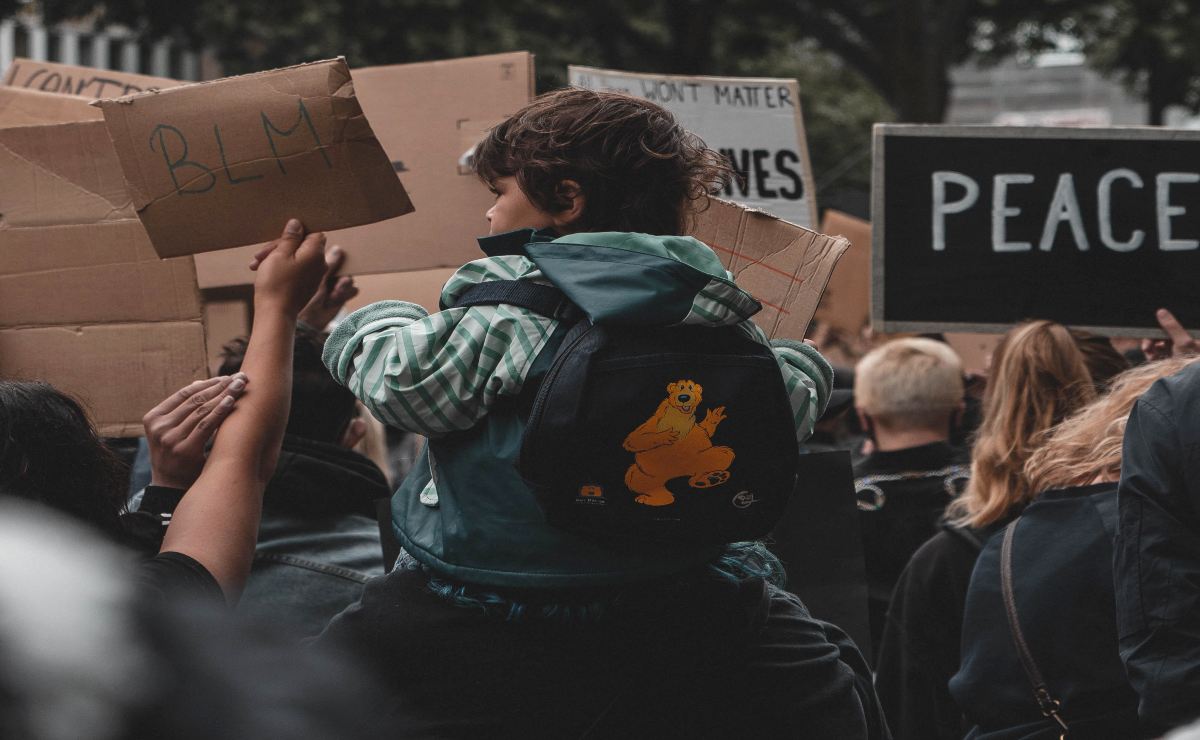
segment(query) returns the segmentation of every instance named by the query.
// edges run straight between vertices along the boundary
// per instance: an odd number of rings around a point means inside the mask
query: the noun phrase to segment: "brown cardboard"
[[[227,289],[215,291],[202,291],[203,310],[206,342],[208,350],[208,366],[211,375],[216,375],[222,361],[221,353],[224,345],[237,337],[249,337],[251,326],[253,289],[249,286],[245,286],[244,290],[235,291]]]
[[[842,256],[831,276],[815,315],[816,320],[855,336],[869,323],[871,262],[871,226],[869,222],[829,208],[825,213],[821,227],[821,233],[844,236],[850,243],[850,248]]]
[[[947,342],[961,358],[964,373],[985,374],[989,368],[991,356],[1003,336],[995,334],[971,333],[944,333]]]
[[[772,338],[802,339],[838,260],[850,245],[847,239],[820,234],[762,212],[719,199],[713,199],[709,208],[699,215],[691,235],[712,247],[735,277],[739,286],[750,293],[763,304],[763,310],[755,316],[755,322]]]
[[[290,216],[301,219],[309,229],[323,231],[381,221],[412,212],[413,206],[357,101],[348,66],[341,58],[99,101],[138,215],[160,256],[171,257],[263,242],[276,237]]]
[[[78,97],[56,94],[5,86],[0,88],[0,128],[94,120],[102,120],[102,113],[89,105],[87,101]]]
[[[533,56],[527,51],[450,60],[354,69],[355,92],[379,140],[399,174],[417,210],[409,216],[332,233],[329,241],[344,246],[348,253],[347,272],[355,275],[456,267],[480,256],[474,239],[489,232],[484,214],[492,202],[492,196],[473,174],[459,170],[463,156],[481,137],[483,132],[529,102],[533,94]],[[197,255],[198,280],[203,288],[252,283],[253,274],[248,267],[254,247]]]
[[[4,204],[0,230],[0,376],[44,380],[82,399],[103,435],[129,436],[141,434],[141,416],[170,393],[194,379],[205,377],[205,347],[198,292],[191,258],[159,260],[134,213],[103,121],[0,129],[0,203]]]
[[[5,74],[3,85],[85,98],[90,100],[125,95],[151,89],[161,89],[188,84],[181,81],[133,73],[20,58],[15,58]]]

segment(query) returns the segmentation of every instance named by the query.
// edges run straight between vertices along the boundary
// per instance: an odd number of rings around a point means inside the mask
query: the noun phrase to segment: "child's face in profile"
[[[496,234],[524,228],[539,229],[554,226],[554,219],[550,214],[537,208],[519,186],[514,176],[504,176],[489,182],[489,188],[496,197],[495,203],[486,213],[490,228],[489,234]]]

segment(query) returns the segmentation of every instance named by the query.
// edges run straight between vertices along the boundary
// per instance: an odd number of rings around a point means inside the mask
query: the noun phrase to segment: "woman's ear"
[[[566,234],[574,230],[571,226],[582,218],[586,205],[586,197],[580,184],[576,180],[566,179],[559,183],[556,189],[556,200],[565,206],[551,215],[556,229],[560,233]]]

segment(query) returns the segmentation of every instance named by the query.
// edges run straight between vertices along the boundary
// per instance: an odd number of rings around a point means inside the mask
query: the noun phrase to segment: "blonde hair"
[[[972,451],[971,477],[963,494],[950,504],[948,512],[954,524],[961,526],[983,527],[1001,520],[1011,511],[1032,499],[1034,491],[1024,473],[1024,466],[1034,449],[1039,435],[1094,399],[1095,391],[1082,355],[1067,329],[1059,324],[1043,320],[1020,324],[1007,333],[995,351],[990,375],[983,399],[982,420]]]
[[[1113,379],[1110,391],[1044,434],[1042,443],[1026,462],[1024,472],[1033,490],[1038,493],[1048,490],[1088,484],[1099,476],[1115,480],[1120,474],[1123,440],[1127,419],[1136,400],[1157,380],[1177,373],[1200,357],[1177,357],[1149,363],[1121,373]]]
[[[925,338],[905,338],[891,341],[867,353],[856,366],[854,389],[856,406],[884,425],[908,428],[937,428],[946,426],[949,416],[962,401],[964,393],[961,362],[953,350],[944,343]]]

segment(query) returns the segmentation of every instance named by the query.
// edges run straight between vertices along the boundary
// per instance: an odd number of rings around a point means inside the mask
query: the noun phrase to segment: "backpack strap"
[[[1004,603],[1012,640],[1025,673],[1033,689],[1035,699],[1044,717],[1052,720],[1061,728],[1060,739],[1066,738],[1069,731],[1068,725],[1059,712],[1061,702],[1053,697],[1029,649],[1020,626],[1012,583],[1012,547],[1016,526],[1020,520],[1019,516],[1005,528],[1001,551],[1001,584]]]
[[[505,304],[527,309],[543,316],[567,321],[581,317],[581,313],[559,288],[526,280],[501,280],[480,282],[465,291],[454,304],[454,308],[487,305]]]

